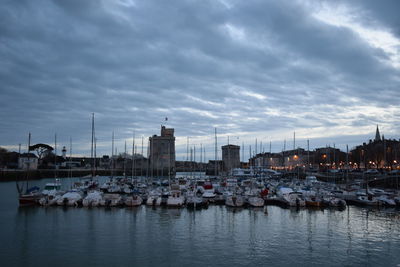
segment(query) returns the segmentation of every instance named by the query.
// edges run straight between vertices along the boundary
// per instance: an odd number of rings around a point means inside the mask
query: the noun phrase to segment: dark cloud
[[[119,146],[135,132],[137,136],[149,136],[158,132],[165,117],[169,118],[167,125],[175,128],[178,139],[178,148],[185,152],[186,136],[192,136],[193,144],[203,142],[212,150],[214,126],[218,128],[222,140],[228,135],[240,137],[238,143],[251,143],[256,138],[274,140],[274,149],[281,149],[281,140],[296,130],[319,141],[315,145],[326,143],[325,138],[353,142],[362,142],[367,128],[372,133],[376,124],[382,124],[386,131],[394,136],[397,130],[395,125],[399,95],[399,68],[387,63],[390,58],[384,50],[372,46],[351,29],[327,24],[317,19],[313,14],[323,2],[287,1],[180,1],[173,4],[165,1],[6,1],[0,7],[0,145],[7,146],[25,142],[28,131],[32,131],[34,142],[53,142],[54,132],[58,134],[60,142],[67,144],[71,136],[78,153],[87,154],[90,140],[90,118],[93,111],[96,115],[96,130],[100,153],[110,153],[111,132],[115,130]],[[379,27],[398,36],[397,1],[388,1],[378,6],[375,1],[340,2],[357,11],[359,22],[367,27]],[[328,130],[329,136],[323,137]]]

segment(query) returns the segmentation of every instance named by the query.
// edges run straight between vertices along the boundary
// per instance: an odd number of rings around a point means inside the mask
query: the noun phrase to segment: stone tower
[[[240,168],[240,146],[233,145],[229,144],[229,145],[222,146],[222,158],[224,165],[224,169],[225,171],[229,171],[234,168]]]
[[[163,125],[161,128],[161,136],[154,135],[149,138],[150,147],[150,151],[149,156],[150,160],[151,170],[154,176],[164,175],[165,176],[170,173],[173,175],[175,172],[175,145],[174,128],[167,128]]]

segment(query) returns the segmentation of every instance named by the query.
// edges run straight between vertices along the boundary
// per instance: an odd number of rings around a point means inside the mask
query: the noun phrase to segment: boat
[[[225,203],[226,206],[231,207],[242,207],[244,204],[244,198],[240,195],[232,194],[234,195],[227,196]]]
[[[84,207],[94,207],[99,206],[101,201],[103,197],[103,193],[99,191],[95,190],[88,193],[86,197],[83,199],[82,203]]]
[[[322,201],[321,202],[322,206],[329,207],[336,207],[345,208],[347,204],[345,200],[334,196],[335,195],[327,195],[322,197]]]
[[[263,198],[257,196],[253,196],[248,198],[248,204],[253,207],[262,207],[264,206],[264,202],[265,202]]]
[[[214,200],[214,204],[219,205],[224,205],[226,200],[226,199],[223,193],[219,192],[217,192],[215,197]]]
[[[79,206],[82,202],[82,195],[76,191],[74,190],[72,190],[62,195],[60,199],[57,200],[57,205],[62,206]]]
[[[207,199],[203,199],[203,198],[196,195],[195,192],[191,191],[188,191],[186,197],[186,207],[189,208],[200,208],[207,207],[209,202],[208,201]]]
[[[292,192],[288,194],[286,200],[288,201],[288,205],[292,207],[302,207],[306,206],[306,203],[301,193],[302,192]]]
[[[203,194],[202,195],[202,196],[204,199],[209,201],[210,202],[214,202],[216,195],[214,190],[211,186],[211,189],[205,189]]]
[[[352,201],[357,205],[366,206],[378,206],[379,202],[378,202],[377,198],[374,197],[370,195],[366,196],[358,196],[356,200]]]
[[[31,149],[31,144],[30,146],[31,138],[31,133],[29,133],[28,140],[28,164],[26,174],[26,190],[24,194],[22,193],[23,191],[24,186],[22,184],[21,188],[17,180],[16,184],[19,197],[19,205],[21,206],[25,206],[36,205],[42,197],[42,195],[39,191],[39,187],[36,186],[29,188],[28,181],[29,170],[30,168],[29,163],[30,165],[29,157]]]
[[[146,205],[151,206],[160,206],[162,201],[161,192],[160,192],[157,190],[152,190],[148,195],[148,197],[146,201]]]
[[[143,199],[138,195],[136,194],[132,194],[134,195],[127,196],[124,201],[124,204],[129,207],[138,206],[139,206],[143,203]]]
[[[317,176],[310,175],[308,176],[306,176],[305,181],[305,183],[309,185],[313,185],[313,184],[318,182],[317,178],[315,177]]]
[[[313,207],[321,207],[323,205],[322,200],[321,198],[314,196],[310,196],[305,198],[305,202],[306,206]]]
[[[120,194],[106,193],[105,193],[99,204],[101,205],[99,206],[113,207],[117,206],[122,205],[122,198]]]
[[[61,189],[61,184],[59,179],[56,179],[55,182],[51,183],[46,183],[44,188],[42,192],[40,192],[44,195],[55,195],[53,194]]]
[[[35,186],[35,187],[30,188],[24,193],[26,194],[21,194],[19,197],[19,205],[23,206],[36,205],[40,202],[38,201],[44,196],[39,192],[39,188]]]
[[[43,195],[43,197],[39,199],[39,204],[43,206],[50,206],[57,205],[57,202],[60,198],[61,200],[62,194],[63,196],[65,192],[58,190],[50,190],[47,195]]]
[[[180,190],[171,190],[171,192],[169,196],[168,195],[167,203],[166,203],[168,207],[181,207],[184,205],[185,199],[182,195]]]
[[[277,192],[277,199],[281,201],[282,201],[283,204],[293,207],[297,206],[298,207],[303,206],[307,205],[306,204],[301,192],[296,192],[291,189],[292,188],[286,187],[280,187]]]
[[[394,199],[390,198],[386,195],[383,195],[383,194],[378,197],[377,198],[378,204],[382,206],[391,207],[395,207],[396,205],[396,201]]]

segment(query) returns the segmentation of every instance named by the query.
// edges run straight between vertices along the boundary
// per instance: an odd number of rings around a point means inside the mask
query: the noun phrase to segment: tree
[[[48,154],[50,152],[54,150],[53,147],[50,146],[46,144],[39,143],[34,145],[29,148],[30,151],[35,150],[38,156],[39,160],[39,162],[42,158],[44,154]]]
[[[0,147],[0,166],[5,166],[6,164],[6,159],[7,153],[8,151],[4,148]]]

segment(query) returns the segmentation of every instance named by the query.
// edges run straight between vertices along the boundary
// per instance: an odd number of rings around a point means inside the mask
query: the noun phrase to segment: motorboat
[[[379,205],[384,206],[391,207],[395,207],[396,205],[396,201],[394,199],[390,198],[386,195],[382,195],[384,194],[380,195],[380,196],[376,198],[379,204]]]
[[[103,197],[103,193],[99,191],[95,190],[97,191],[92,191],[87,194],[87,196],[83,199],[82,203],[84,207],[92,207],[99,206],[101,201]]]
[[[310,196],[305,198],[305,202],[306,206],[313,207],[321,207],[323,205],[322,200],[320,197],[314,196]]]
[[[248,198],[248,204],[253,207],[263,207],[265,202],[263,198],[256,196],[252,196]]]
[[[46,195],[42,195],[44,196],[39,200],[39,204],[43,206],[50,206],[57,205],[57,201],[62,198],[62,197],[65,193],[65,192],[57,190],[49,190]]]
[[[120,194],[106,193],[105,193],[100,201],[100,206],[113,207],[118,206],[122,204],[122,198]]]
[[[62,195],[60,199],[57,200],[57,205],[62,206],[77,206],[81,204],[82,202],[82,195],[76,191],[74,190],[72,191],[66,192],[66,193]]]
[[[167,206],[170,207],[181,207],[184,205],[185,199],[182,195],[180,190],[171,190],[171,192],[169,196],[168,197],[167,202]]]
[[[370,195],[365,196],[363,195],[359,195],[356,200],[354,200],[355,203],[360,205],[367,206],[377,206],[379,204],[378,199]]]
[[[160,192],[157,190],[153,190],[152,192],[151,190],[146,201],[146,205],[151,206],[160,206],[162,201],[161,192]]]
[[[345,200],[334,196],[335,195],[327,195],[322,197],[322,206],[331,207],[338,207],[345,208],[347,204]]]
[[[231,207],[242,207],[244,204],[244,198],[240,195],[233,194],[229,196],[227,196],[225,203],[226,206]]]
[[[56,179],[56,181],[52,183],[46,183],[44,188],[42,192],[42,194],[47,196],[48,195],[54,195],[55,192],[60,190],[61,188],[61,184],[59,180],[60,179]]]
[[[126,197],[124,202],[126,206],[131,207],[135,206],[139,206],[143,203],[143,199],[138,195],[136,194],[134,194]]]

